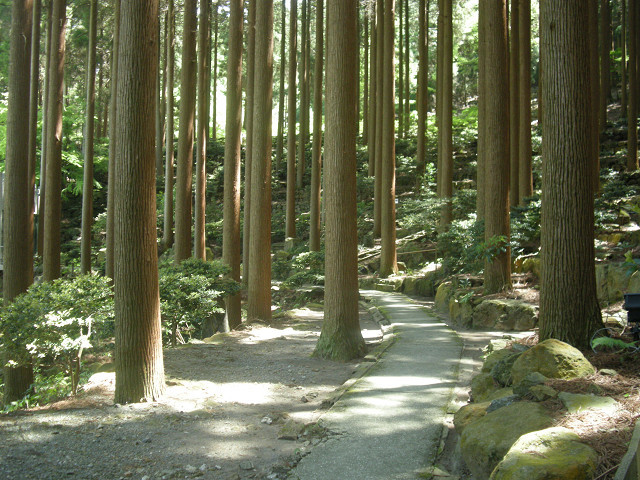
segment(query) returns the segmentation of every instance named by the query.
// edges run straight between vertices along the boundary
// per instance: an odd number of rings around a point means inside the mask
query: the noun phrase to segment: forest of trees
[[[80,0],[14,0],[0,3],[0,158],[4,168],[3,296],[6,307],[34,284],[83,273],[104,276],[112,281],[115,318],[116,403],[156,399],[164,392],[160,258],[179,265],[191,258],[223,260],[226,278],[242,283],[242,292],[230,289],[225,296],[222,330],[236,329],[243,321],[272,320],[273,250],[299,248],[324,254],[324,323],[315,354],[344,361],[363,355],[364,345],[358,321],[358,251],[362,244],[361,203],[372,209],[367,234],[380,243],[378,277],[397,275],[398,205],[431,189],[438,200],[438,221],[423,227],[435,235],[448,233],[454,220],[454,159],[459,153],[460,118],[472,112],[474,218],[483,230],[485,295],[511,289],[510,214],[541,189],[540,252],[540,339],[557,338],[584,349],[602,320],[596,294],[594,250],[594,199],[600,191],[599,139],[614,105],[626,123],[626,171],[638,170],[638,132],[640,8],[639,0],[244,0],[150,0],[143,2]],[[5,402],[19,398],[34,381],[26,345],[16,340],[12,350],[3,351]],[[410,170],[411,189],[397,195],[397,173],[401,167]],[[532,130],[542,135],[541,163],[533,162]],[[408,141],[416,150],[398,156]]]

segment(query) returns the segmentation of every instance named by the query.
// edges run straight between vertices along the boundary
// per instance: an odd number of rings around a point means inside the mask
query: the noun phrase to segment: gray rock
[[[509,386],[513,383],[512,374],[512,368],[514,364],[523,353],[514,352],[499,359],[492,368],[491,375],[501,386]]]
[[[514,393],[523,396],[528,394],[531,388],[531,387],[544,384],[547,379],[548,378],[538,372],[531,372],[524,377],[517,385],[514,385]]]
[[[474,402],[482,402],[488,399],[498,388],[491,374],[485,373],[480,373],[473,378],[471,382],[471,397]]]
[[[559,392],[558,397],[569,412],[570,413],[575,413],[587,410],[597,410],[610,413],[615,412],[619,407],[619,403],[615,400],[613,398],[600,396],[580,394],[574,394],[566,392]]]
[[[487,413],[490,413],[499,409],[513,404],[521,400],[521,397],[518,395],[510,395],[492,401],[487,409]]]

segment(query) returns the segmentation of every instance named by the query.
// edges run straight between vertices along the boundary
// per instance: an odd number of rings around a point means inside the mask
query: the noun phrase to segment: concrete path
[[[350,388],[322,418],[324,426],[338,434],[312,449],[311,453],[302,459],[289,478],[303,480],[416,480],[435,460],[443,430],[447,409],[456,383],[462,343],[454,332],[404,295],[400,294],[361,290],[361,295],[373,300],[392,325],[396,339],[371,369]]]

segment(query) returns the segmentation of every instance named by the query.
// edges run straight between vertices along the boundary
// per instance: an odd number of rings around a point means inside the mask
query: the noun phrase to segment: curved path
[[[463,345],[457,334],[422,307],[401,294],[361,290],[361,295],[373,301],[392,325],[395,340],[366,374],[356,381],[322,418],[323,425],[336,435],[312,449],[311,453],[302,459],[289,478],[300,480],[401,480],[422,478],[435,461],[442,436],[448,406],[452,400]]]

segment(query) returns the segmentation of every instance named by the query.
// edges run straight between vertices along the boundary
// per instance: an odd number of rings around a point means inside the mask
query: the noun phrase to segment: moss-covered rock
[[[464,301],[459,298],[452,297],[449,302],[449,316],[452,322],[464,328],[469,328],[472,324],[473,307],[471,302],[468,300]]]
[[[437,309],[443,312],[448,313],[449,309],[449,302],[455,290],[454,285],[450,282],[444,282],[438,286],[435,297],[435,304]]]
[[[516,330],[520,331],[534,328],[537,322],[537,311],[535,306],[526,303],[518,300],[506,299],[491,299],[482,301],[475,309],[473,315],[473,328],[495,328],[507,331],[512,330]]]
[[[580,351],[568,344],[555,339],[550,339],[542,342],[523,353],[515,362],[511,370],[512,379],[514,384],[520,383],[529,373],[538,372],[549,378],[567,379],[583,377],[595,373],[595,369]]]
[[[486,358],[483,364],[482,368],[482,372],[490,373],[494,366],[501,360],[513,354],[513,350],[506,348],[501,349],[492,351]]]
[[[513,384],[512,373],[512,368],[516,361],[522,354],[522,352],[512,352],[511,354],[503,356],[493,366],[490,373],[495,381],[502,386],[509,386]]]
[[[574,394],[567,392],[559,392],[558,397],[565,407],[570,413],[575,413],[587,410],[596,410],[609,413],[615,412],[620,406],[618,402],[612,398],[608,397],[585,394]]]
[[[598,455],[592,448],[580,442],[580,438],[572,431],[562,427],[555,427],[529,433],[522,436],[509,450],[502,461],[498,464],[490,476],[490,480],[542,480],[546,479],[563,480],[587,480],[593,478],[597,465]]]
[[[462,433],[466,426],[486,415],[486,411],[491,402],[482,402],[478,403],[471,403],[463,406],[455,413],[453,421],[455,429],[458,434]]]
[[[471,382],[471,397],[474,402],[482,402],[488,400],[492,393],[494,393],[499,387],[494,381],[493,377],[487,373],[481,373],[475,376],[474,376]]]
[[[463,430],[461,436],[461,453],[464,461],[476,479],[487,479],[515,442],[524,434],[550,427],[553,421],[548,413],[540,404],[527,402],[518,402],[487,414],[467,425]]]

